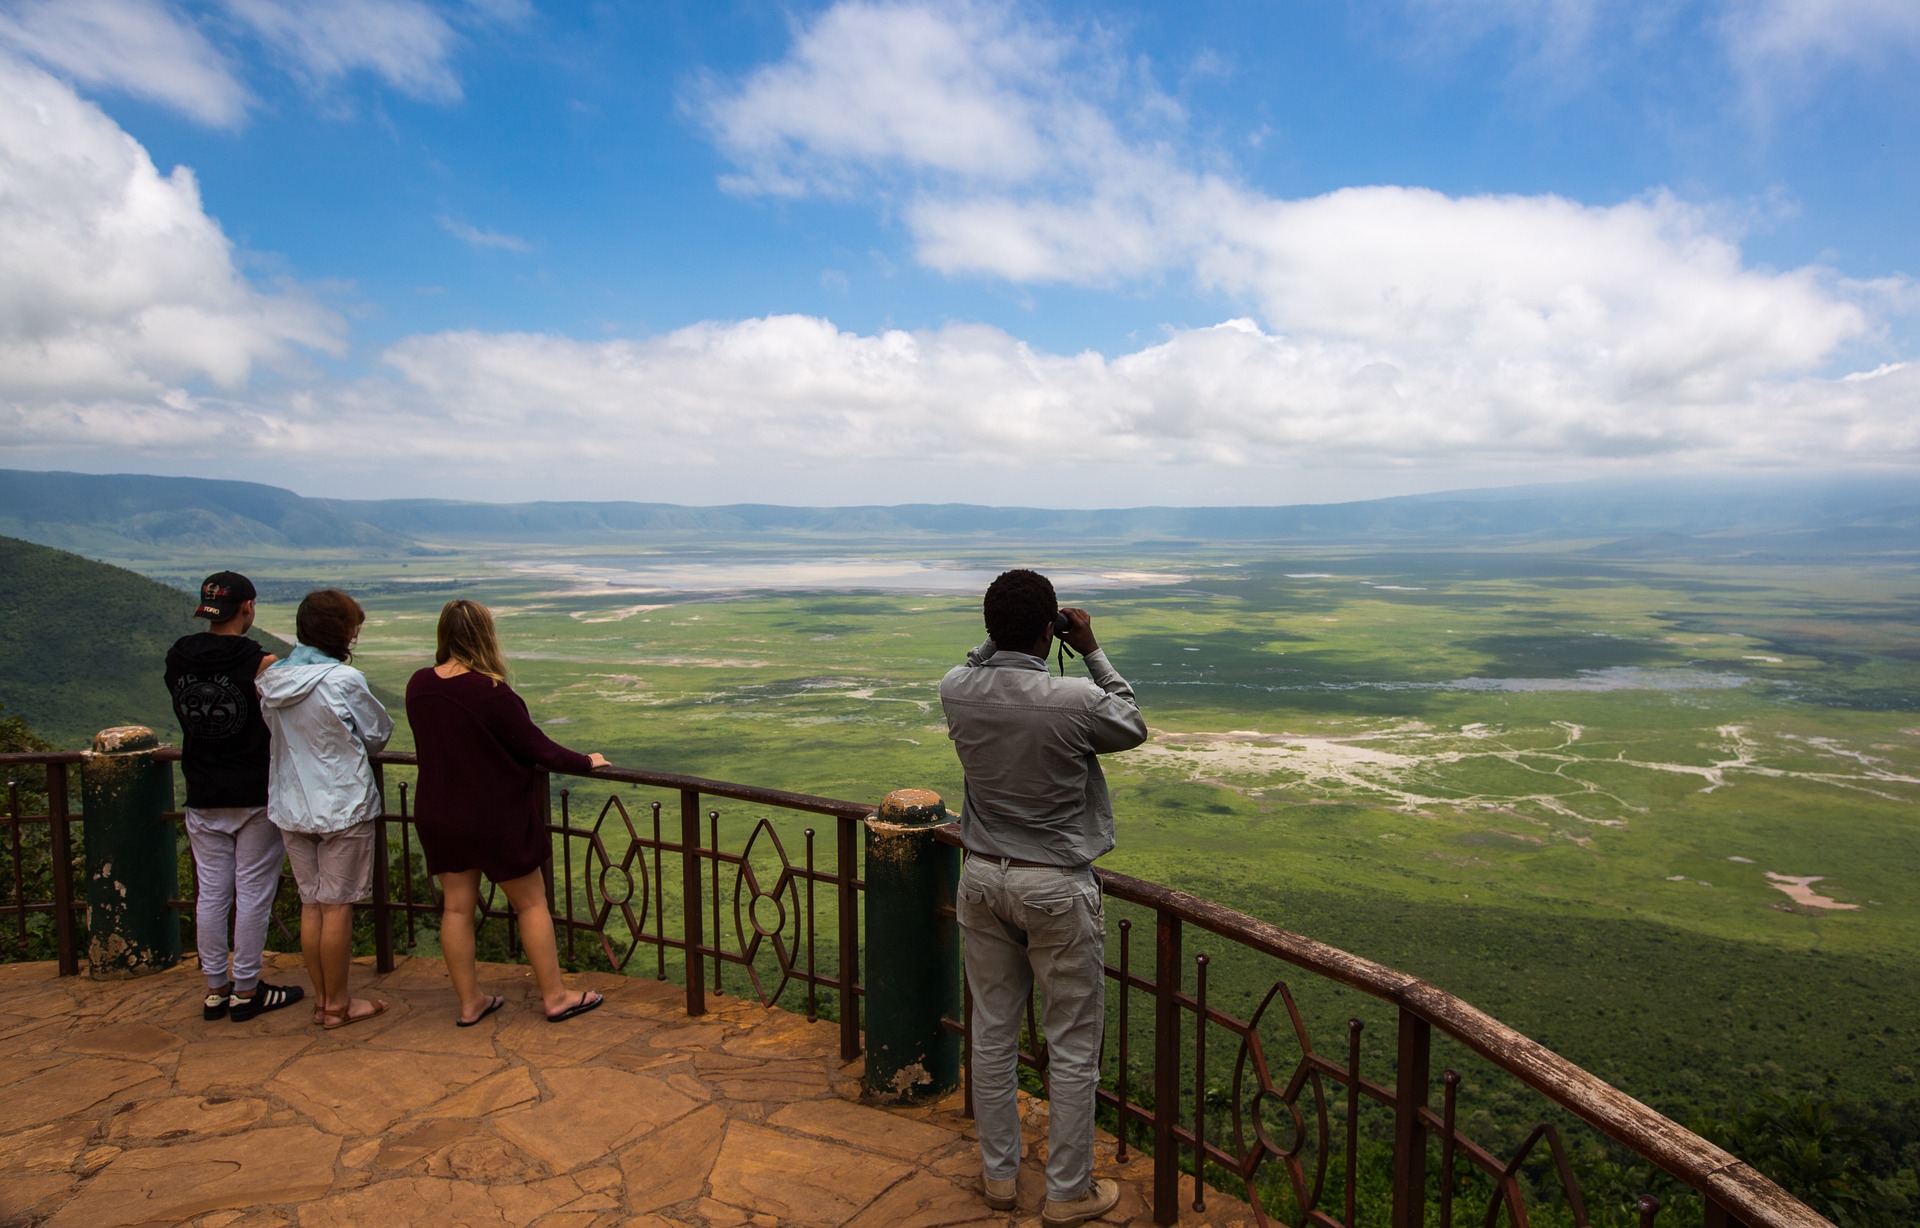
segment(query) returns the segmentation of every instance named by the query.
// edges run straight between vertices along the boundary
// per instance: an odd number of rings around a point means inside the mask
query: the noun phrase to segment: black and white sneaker
[[[203,1000],[203,1019],[210,1021],[216,1020],[226,1015],[229,1008],[231,986],[208,990]]]
[[[304,996],[304,989],[297,986],[276,986],[262,981],[257,984],[254,994],[250,997],[241,997],[237,993],[229,997],[227,1007],[229,1017],[236,1022],[245,1022],[264,1012],[276,1010],[300,1001]]]

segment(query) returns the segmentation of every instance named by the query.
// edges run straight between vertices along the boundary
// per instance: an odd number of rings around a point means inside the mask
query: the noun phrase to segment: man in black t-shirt
[[[202,1017],[243,1021],[301,1000],[302,988],[270,985],[260,980],[263,948],[285,851],[280,831],[266,816],[270,735],[259,708],[254,678],[277,659],[247,635],[255,618],[256,592],[248,578],[225,570],[204,580],[194,617],[210,620],[209,630],[181,638],[167,654],[165,679],[183,734],[182,770],[187,784],[185,824],[194,856],[197,882],[196,925],[199,956],[208,987]]]

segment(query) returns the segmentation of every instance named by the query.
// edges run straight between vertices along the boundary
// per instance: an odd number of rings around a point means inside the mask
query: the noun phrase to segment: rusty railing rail
[[[1537,1125],[1514,1155],[1504,1162],[1466,1137],[1455,1122],[1459,1073],[1444,1072],[1439,1110],[1430,1104],[1432,1032],[1444,1034],[1701,1195],[1707,1228],[1830,1228],[1830,1223],[1749,1165],[1487,1014],[1423,980],[1182,891],[1117,873],[1100,872],[1105,896],[1153,910],[1156,931],[1155,976],[1151,981],[1130,970],[1123,922],[1122,964],[1107,970],[1124,995],[1137,989],[1155,996],[1154,1106],[1122,1101],[1128,1078],[1100,1097],[1125,1120],[1139,1121],[1154,1132],[1156,1223],[1177,1220],[1179,1169],[1158,1159],[1170,1142],[1239,1176],[1258,1208],[1254,1179],[1268,1160],[1284,1163],[1297,1203],[1312,1223],[1337,1228],[1354,1225],[1359,1113],[1363,1099],[1385,1107],[1392,1115],[1394,1154],[1391,1224],[1414,1226],[1427,1222],[1429,1144],[1440,1144],[1439,1223],[1452,1228],[1455,1166],[1462,1157],[1493,1179],[1495,1204],[1485,1210],[1489,1226],[1504,1209],[1515,1228],[1528,1224],[1520,1167],[1543,1142],[1575,1224],[1590,1221],[1556,1126]],[[1182,943],[1187,929],[1198,930],[1367,995],[1394,1008],[1397,1018],[1395,1084],[1387,1087],[1360,1074],[1360,1020],[1351,1020],[1344,1063],[1315,1051],[1284,981],[1277,981],[1251,1019],[1244,1022],[1207,1003],[1207,954],[1194,957],[1195,993],[1181,991]],[[1263,1100],[1284,1103],[1305,1134],[1298,1098],[1311,1089],[1319,1132],[1327,1133],[1328,1107],[1322,1076],[1345,1087],[1344,1186],[1339,1217],[1320,1208],[1321,1183],[1309,1181],[1291,1147],[1278,1145],[1250,1116]],[[1205,1031],[1220,1026],[1240,1037],[1240,1058],[1233,1075],[1231,1144],[1207,1135]],[[1290,1077],[1275,1081],[1260,1038],[1261,1017],[1278,1001],[1302,1050]],[[1168,1052],[1194,1055],[1194,1099],[1189,1124],[1179,1122],[1179,1061]],[[1643,1195],[1636,1216],[1642,1226],[1655,1224],[1659,1203]],[[1196,1162],[1192,1204],[1201,1209],[1204,1195]],[[1318,1176],[1324,1179],[1329,1151],[1321,1147]],[[1193,1019],[1190,1048],[1181,1020]]]
[[[576,811],[576,789],[561,787],[548,829],[558,847],[547,869],[548,897],[562,949],[572,958],[582,937],[593,942],[612,970],[627,973],[641,947],[653,947],[655,979],[667,980],[668,952],[679,952],[687,1013],[705,1014],[708,993],[725,993],[727,969],[738,969],[753,996],[772,1006],[794,985],[809,1019],[818,1019],[824,992],[839,1023],[841,1056],[850,1061],[862,1052],[859,934],[861,826],[875,806],[665,772],[607,766],[590,773],[596,783],[661,790],[673,799],[642,802],[636,812],[619,793],[612,793],[582,822]],[[378,965],[388,971],[396,948],[414,945],[416,920],[440,912],[429,885],[415,892],[410,785],[402,781],[386,791],[373,903]],[[803,858],[796,864],[769,816],[755,817],[736,853],[723,846],[719,801],[835,820],[832,866],[822,866],[816,827],[803,829]],[[825,947],[834,967],[822,969],[817,892],[828,891],[837,921]],[[483,917],[500,919],[512,934],[512,915],[491,889],[483,902]],[[415,766],[412,753],[384,752],[374,758],[381,771]],[[680,916],[675,926],[665,904],[676,893]],[[407,928],[404,944],[393,930],[396,919]],[[396,841],[399,869],[397,884],[392,863]]]
[[[61,976],[79,974],[78,934],[80,930],[79,913],[84,907],[84,894],[77,900],[73,888],[74,858],[71,825],[79,816],[71,811],[72,769],[86,762],[86,752],[0,753],[0,775],[5,777],[6,801],[8,876],[0,893],[0,918],[11,914],[14,949],[22,951],[28,948],[29,918],[49,914],[53,920],[56,962]],[[50,884],[48,898],[28,900],[26,893],[28,833],[43,825],[48,829],[47,856]],[[21,769],[44,769],[45,813],[22,813]]]
[[[1270,1223],[1259,1182],[1268,1164],[1279,1164],[1302,1221],[1325,1228],[1355,1228],[1360,1112],[1370,1104],[1389,1114],[1392,1140],[1392,1225],[1417,1228],[1428,1221],[1432,1151],[1439,1154],[1438,1223],[1450,1228],[1456,1216],[1456,1174],[1462,1162],[1491,1180],[1487,1228],[1504,1212],[1514,1228],[1530,1224],[1523,1167],[1543,1145],[1575,1225],[1590,1221],[1557,1126],[1542,1123],[1506,1161],[1466,1137],[1458,1122],[1459,1073],[1443,1071],[1437,1109],[1430,1062],[1436,1030],[1701,1195],[1705,1228],[1831,1228],[1830,1223],[1743,1162],[1496,1019],[1423,980],[1168,886],[1102,871],[1104,896],[1151,913],[1154,938],[1151,974],[1135,969],[1131,919],[1118,921],[1116,982],[1116,1076],[1099,1098],[1115,1115],[1120,1158],[1127,1159],[1137,1137],[1152,1143],[1154,1221],[1175,1224],[1186,1175],[1195,1209],[1204,1207],[1208,1169],[1243,1182],[1258,1222]],[[725,969],[737,969],[748,992],[769,1005],[796,987],[810,1019],[819,1017],[823,990],[837,1013],[843,1058],[861,1053],[859,839],[872,805],[669,773],[607,767],[578,779],[665,792],[671,799],[637,802],[641,823],[620,793],[610,793],[588,821],[576,821],[577,788],[562,787],[549,828],[558,848],[546,875],[555,924],[570,955],[589,938],[612,969],[627,973],[641,947],[654,948],[652,975],[667,979],[669,952],[679,952],[687,1012],[705,1013],[708,993],[726,993]],[[1362,1020],[1352,1019],[1340,1058],[1315,1050],[1287,983],[1278,979],[1248,1020],[1208,1002],[1209,954],[1195,953],[1193,992],[1183,989],[1190,930],[1368,996],[1390,1008],[1396,1019],[1392,1086],[1362,1074]],[[7,794],[12,878],[0,884],[0,916],[24,943],[29,915],[53,916],[62,976],[78,973],[79,907],[59,872],[51,900],[24,898],[21,832],[31,824],[49,824],[56,865],[72,864],[70,770],[89,756],[76,752],[0,755],[0,772],[46,768],[46,814],[22,815],[17,787]],[[390,769],[414,767],[411,753],[376,755],[385,793],[372,913],[378,966],[390,971],[395,951],[416,945],[420,918],[440,911],[429,882],[416,891],[409,783],[385,781]],[[814,826],[804,829],[804,858],[796,865],[768,815],[754,816],[736,853],[722,847],[722,811],[712,801],[833,820],[833,865],[820,866]],[[1237,1041],[1224,1127],[1216,1130],[1207,1074],[1209,1035]],[[1133,995],[1151,997],[1152,1061],[1146,1079],[1135,1080]],[[1271,1015],[1298,1045],[1298,1057],[1285,1068],[1269,1062],[1262,1030]],[[821,968],[816,892],[829,891],[837,918],[826,940],[832,971]],[[1342,1182],[1327,1190],[1335,1109],[1341,1111]],[[1278,1110],[1291,1122],[1291,1141],[1273,1138],[1264,1115]],[[482,913],[512,929],[511,915],[490,892]],[[1642,1196],[1636,1214],[1643,1228],[1655,1224],[1659,1203]],[[1044,1074],[1046,1051],[1038,1040],[1021,1061]],[[678,925],[668,925],[669,888],[679,905]],[[969,1010],[946,1026],[965,1035]],[[938,838],[958,844],[957,832],[945,827]]]

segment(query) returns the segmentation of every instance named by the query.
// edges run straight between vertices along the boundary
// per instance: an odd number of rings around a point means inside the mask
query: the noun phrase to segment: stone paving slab
[[[390,1002],[386,1016],[330,1032],[316,1028],[302,1005],[239,1024],[200,1019],[201,979],[186,965],[141,980],[98,983],[56,976],[53,964],[0,964],[0,1228],[190,1224],[205,1228],[313,1228],[373,1224],[668,1228],[1036,1228],[1043,1189],[1044,1103],[1028,1106],[1029,1150],[1015,1213],[991,1213],[979,1194],[977,1149],[956,1097],[941,1105],[892,1110],[860,1102],[860,1063],[839,1063],[837,1026],[723,997],[703,1019],[687,1019],[677,985],[600,975],[573,979],[609,995],[606,1007],[559,1025],[546,1024],[525,967],[485,965],[482,982],[509,1003],[479,1026],[460,1030],[442,964],[408,959],[385,978],[357,960],[355,992]],[[1101,1139],[1098,1174],[1122,1181],[1123,1201],[1101,1224],[1148,1225],[1149,1160],[1115,1163],[1112,1139]],[[1204,1215],[1183,1208],[1181,1224],[1242,1228],[1255,1222],[1245,1205],[1217,1197]],[[274,981],[304,982],[297,956],[269,957]]]

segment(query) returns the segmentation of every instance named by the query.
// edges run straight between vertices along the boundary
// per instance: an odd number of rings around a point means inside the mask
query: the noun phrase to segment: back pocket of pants
[[[1054,943],[1070,937],[1086,926],[1086,905],[1083,898],[1076,893],[1021,900],[1026,929],[1033,940]]]

